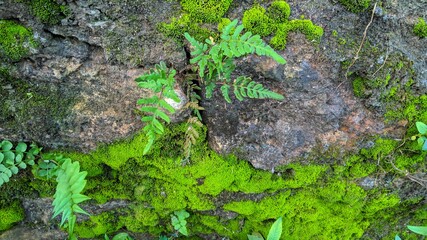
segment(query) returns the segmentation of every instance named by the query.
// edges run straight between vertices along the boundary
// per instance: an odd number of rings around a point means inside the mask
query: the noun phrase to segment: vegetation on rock
[[[415,25],[413,30],[414,34],[420,37],[420,38],[424,38],[427,37],[427,24],[423,18],[418,18],[418,22]]]
[[[36,44],[31,31],[23,26],[9,20],[0,20],[0,36],[2,36],[0,40],[0,59],[10,60],[11,61],[17,61],[29,54],[30,49],[36,47]]]

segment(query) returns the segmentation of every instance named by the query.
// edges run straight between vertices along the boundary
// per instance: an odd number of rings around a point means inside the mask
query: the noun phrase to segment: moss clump
[[[0,231],[2,231],[6,230],[10,228],[16,223],[23,220],[25,216],[24,211],[19,201],[12,201],[14,202],[10,202],[7,206],[3,206],[0,210]]]
[[[266,36],[270,35],[274,30],[275,32],[275,25],[273,21],[270,17],[266,15],[266,11],[262,6],[256,5],[255,6],[248,10],[244,12],[244,16],[243,17],[242,22],[244,26],[247,30],[252,32],[253,34],[257,34],[261,36]]]
[[[184,40],[183,33],[187,32],[196,39],[200,41],[203,41],[210,36],[215,36],[215,33],[206,28],[202,27],[187,14],[183,14],[180,18],[172,18],[171,23],[163,23],[159,24],[158,29],[161,32],[167,37],[180,41]]]
[[[427,24],[423,18],[418,18],[418,22],[415,25],[413,29],[414,34],[421,38],[423,38],[427,37]]]
[[[124,226],[124,220],[119,216],[124,213],[119,210],[115,210],[110,212],[104,212],[98,215],[94,215],[90,216],[90,219],[81,223],[76,224],[75,228],[75,232],[79,237],[84,238],[94,238],[94,237],[106,234],[110,234],[115,232]]]
[[[247,30],[255,34],[259,34],[261,36],[267,36],[275,32],[275,36],[271,39],[270,44],[274,49],[283,50],[286,46],[288,33],[292,31],[302,32],[309,41],[319,41],[323,34],[323,28],[313,24],[310,20],[302,19],[292,20],[288,20],[290,13],[290,6],[284,1],[274,1],[270,6],[267,11],[259,5],[256,5],[244,13],[243,20],[243,24]]]
[[[32,14],[42,22],[48,24],[56,24],[60,22],[65,16],[69,15],[69,8],[65,6],[61,5],[56,2],[56,0],[32,0],[28,3],[31,9]]]
[[[219,22],[221,18],[227,11],[233,1],[234,0],[206,0],[202,1],[194,0],[181,0],[181,5],[184,11],[188,12],[191,18],[197,22],[208,23],[212,23]]]
[[[267,16],[275,22],[278,23],[283,23],[287,21],[290,16],[291,11],[290,8],[289,4],[284,1],[276,1],[272,3],[271,4],[267,10]]]
[[[222,18],[220,22],[218,24],[217,28],[219,32],[222,31],[223,28],[230,23],[231,23],[231,20],[228,18]]]
[[[5,58],[6,60],[17,61],[29,54],[30,49],[36,47],[36,44],[31,31],[23,26],[16,23],[12,21],[4,20],[0,20],[0,59]]]
[[[368,8],[370,4],[370,0],[338,0],[338,2],[344,6],[347,10],[352,12],[355,13],[359,13],[364,11]]]
[[[366,80],[360,77],[358,77],[354,79],[352,83],[353,88],[353,92],[356,97],[360,97],[360,98],[364,96],[366,90],[365,83],[364,83]]]

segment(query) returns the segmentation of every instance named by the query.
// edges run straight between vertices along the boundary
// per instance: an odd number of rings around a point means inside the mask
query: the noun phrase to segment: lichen
[[[0,20],[0,35],[2,36],[0,39],[0,59],[10,60],[13,61],[17,61],[29,54],[31,48],[36,47],[36,43],[34,39],[31,31],[23,26],[16,23],[12,21],[6,20]]]
[[[418,18],[418,21],[414,26],[413,30],[414,34],[421,38],[423,38],[427,37],[427,24],[423,18]]]

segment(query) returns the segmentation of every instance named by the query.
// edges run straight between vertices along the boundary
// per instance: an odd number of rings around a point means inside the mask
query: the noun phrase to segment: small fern
[[[184,150],[184,154],[185,158],[184,161],[188,161],[190,157],[191,151],[192,146],[196,144],[198,137],[199,139],[199,134],[197,130],[197,127],[201,128],[203,125],[201,121],[200,121],[198,117],[190,117],[187,121],[187,129],[185,133]]]
[[[85,178],[87,174],[86,170],[82,172],[80,170],[80,166],[78,162],[71,162],[71,159],[65,157],[62,164],[58,170],[56,179],[57,183],[56,191],[54,195],[54,200],[52,204],[54,208],[53,211],[53,219],[60,214],[62,214],[60,226],[64,226],[65,222],[68,221],[68,227],[69,239],[76,239],[74,232],[74,228],[76,221],[76,213],[90,215],[82,209],[78,204],[91,198],[81,194],[86,184]]]
[[[174,76],[177,72],[173,69],[167,69],[165,62],[155,65],[155,69],[151,70],[149,74],[145,74],[136,79],[139,87],[152,90],[154,93],[153,97],[139,99],[137,103],[143,106],[139,109],[146,115],[140,119],[146,124],[143,130],[145,131],[148,140],[142,154],[147,154],[158,137],[164,133],[164,127],[161,121],[164,121],[170,124],[170,118],[166,112],[172,114],[176,111],[167,101],[168,98],[176,102],[180,102],[179,97],[174,90],[175,82]]]
[[[219,42],[215,43],[212,38],[208,39],[203,43],[196,40],[187,33],[183,34],[190,43],[194,49],[191,53],[192,57],[190,63],[198,65],[200,78],[205,85],[206,97],[210,98],[216,88],[216,84],[222,84],[220,90],[225,100],[231,104],[229,92],[232,86],[237,99],[241,101],[244,97],[255,98],[270,98],[279,100],[284,99],[282,95],[273,92],[264,88],[262,84],[252,81],[246,77],[239,77],[233,81],[231,75],[235,68],[233,59],[237,57],[242,57],[249,54],[256,54],[262,56],[267,56],[272,58],[280,64],[286,63],[285,59],[277,53],[257,35],[253,35],[250,31],[242,34],[244,28],[243,25],[238,25],[238,21],[234,20],[222,29]]]
[[[4,140],[0,144],[0,185],[1,187],[4,183],[8,183],[11,177],[19,172],[19,169],[26,169],[29,164],[31,166],[35,164],[35,157],[40,153],[41,149],[34,144],[30,144],[30,148],[27,152],[28,147],[26,143],[20,142],[13,149],[13,145],[10,141]]]

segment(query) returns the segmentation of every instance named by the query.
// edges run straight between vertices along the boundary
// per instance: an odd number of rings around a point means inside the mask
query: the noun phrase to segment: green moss
[[[122,212],[116,210],[111,212],[104,212],[98,215],[94,215],[90,216],[89,220],[76,224],[75,229],[75,233],[81,238],[93,238],[101,235],[114,233],[125,225],[124,220],[120,216]]]
[[[352,12],[355,13],[359,13],[364,11],[369,7],[370,1],[371,0],[338,0],[338,2],[344,6],[347,10]]]
[[[219,32],[222,31],[223,27],[224,27],[230,23],[231,23],[231,20],[228,18],[221,18],[221,20],[218,24],[218,27],[217,28]]]
[[[184,11],[188,12],[192,19],[196,20],[197,22],[210,23],[219,22],[221,18],[227,11],[233,1],[234,0],[206,0],[202,1],[194,0],[181,0],[181,5]]]
[[[30,49],[36,47],[36,44],[31,31],[23,26],[16,23],[12,21],[4,20],[0,20],[0,35],[2,36],[0,39],[0,59],[2,58],[13,61],[17,61],[29,54]]]
[[[356,97],[360,97],[361,98],[365,96],[366,87],[365,86],[365,82],[366,80],[360,77],[358,77],[354,79],[352,83],[353,88],[353,92]]]
[[[288,33],[291,31],[295,31],[303,33],[308,40],[318,42],[323,35],[323,28],[315,25],[309,20],[304,19],[288,20],[290,13],[289,5],[283,1],[274,1],[267,11],[259,5],[256,5],[245,12],[242,21],[245,28],[255,34],[259,34],[261,36],[267,36],[275,32],[275,36],[271,39],[270,44],[274,49],[283,50],[286,46]]]
[[[427,37],[427,24],[423,18],[418,18],[418,21],[414,26],[413,30],[414,34],[421,38],[423,38]]]
[[[178,18],[172,18],[171,23],[162,23],[158,25],[158,30],[164,34],[167,37],[177,40],[181,42],[184,38],[183,36],[186,31],[198,41],[203,41],[210,36],[215,37],[215,33],[206,28],[202,27],[196,22],[188,14],[184,14]]]
[[[56,24],[60,22],[65,16],[70,14],[69,11],[70,11],[68,7],[58,4],[56,0],[31,0],[29,3],[31,10],[32,14],[40,20],[41,22],[49,24]]]
[[[267,16],[275,22],[278,23],[283,23],[287,21],[290,15],[290,11],[291,12],[289,4],[284,1],[275,1],[268,7],[267,12]]]
[[[274,22],[268,15],[267,17],[266,11],[262,6],[256,5],[250,9],[244,12],[242,22],[245,28],[246,29],[254,34],[257,34],[261,36],[267,36],[271,34],[276,29],[274,23]]]
[[[305,187],[314,184],[328,168],[327,166],[317,165],[314,164],[305,166],[300,164],[293,163],[288,165],[278,167],[276,171],[280,171],[284,172],[285,183],[284,185],[289,188],[296,188]]]
[[[14,202],[10,202],[7,206],[3,206],[0,210],[0,231],[2,231],[6,230],[10,228],[16,223],[23,220],[25,216],[24,210],[21,205],[19,201],[12,201]]]

